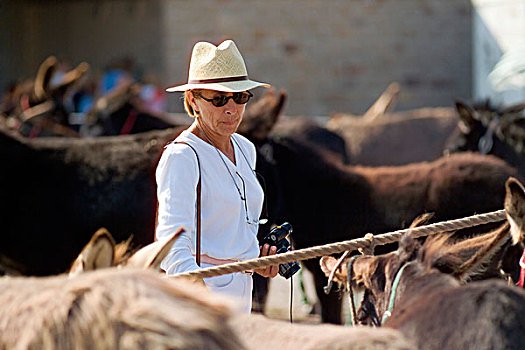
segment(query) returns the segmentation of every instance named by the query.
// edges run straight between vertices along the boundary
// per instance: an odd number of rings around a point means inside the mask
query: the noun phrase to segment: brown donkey
[[[399,330],[409,339],[413,340],[419,349],[460,349],[464,348],[495,349],[523,349],[523,335],[525,331],[525,292],[500,280],[492,279],[464,284],[471,276],[484,272],[484,268],[512,237],[522,237],[525,218],[525,195],[522,186],[514,179],[508,179],[506,186],[507,192],[505,204],[509,222],[486,236],[486,242],[473,254],[468,254],[468,249],[460,250],[447,243],[447,235],[429,238],[423,246],[408,234],[403,237],[397,251],[379,256],[359,256],[345,269],[346,265],[336,272],[337,280],[345,282],[349,272],[351,289],[365,292],[355,316],[358,323],[371,321]],[[321,260],[322,269],[328,274],[335,266],[335,259],[326,257]]]

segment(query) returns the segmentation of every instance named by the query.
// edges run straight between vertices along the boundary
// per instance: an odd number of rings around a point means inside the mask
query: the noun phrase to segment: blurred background
[[[183,112],[180,94],[163,94],[165,86],[186,82],[191,49],[195,42],[203,40],[217,44],[227,38],[233,39],[238,45],[246,61],[250,77],[270,83],[278,89],[287,89],[289,96],[286,109],[287,115],[325,116],[338,112],[359,114],[365,111],[391,82],[399,83],[401,92],[396,102],[396,109],[404,110],[422,107],[451,106],[456,98],[479,100],[488,97],[508,103],[524,100],[525,93],[514,86],[524,85],[525,37],[525,0],[330,0],[274,0],[256,1],[234,0],[58,0],[52,1],[20,0],[14,1],[0,0],[0,86],[3,92],[17,82],[34,78],[39,66],[48,56],[55,55],[65,72],[83,62],[90,64],[89,77],[93,94],[100,93],[123,75],[128,79],[148,83],[149,89],[141,92],[156,103],[155,108],[174,113]]]

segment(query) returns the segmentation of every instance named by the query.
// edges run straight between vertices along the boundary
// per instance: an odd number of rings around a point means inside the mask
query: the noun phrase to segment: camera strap
[[[195,149],[189,144],[185,142],[181,141],[177,141],[173,143],[185,144],[192,149],[196,156],[199,173],[198,184],[197,182],[196,193],[197,193],[196,198],[196,255],[195,253],[196,258],[196,262],[198,266],[200,266],[201,260],[201,174],[200,161],[197,153]]]

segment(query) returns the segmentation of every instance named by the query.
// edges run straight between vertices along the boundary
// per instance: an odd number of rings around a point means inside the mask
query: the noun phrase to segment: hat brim
[[[270,86],[269,84],[255,81],[251,80],[244,80],[240,81],[236,81],[217,83],[193,84],[186,84],[175,86],[169,87],[165,90],[168,92],[180,92],[195,89],[204,89],[225,92],[238,92],[250,90],[258,87],[262,87],[269,88]]]

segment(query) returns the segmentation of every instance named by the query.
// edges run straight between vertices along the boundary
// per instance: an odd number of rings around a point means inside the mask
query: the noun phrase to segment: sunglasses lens
[[[227,104],[229,98],[227,96],[219,95],[221,96],[214,97],[212,100],[212,104],[217,107],[221,107]]]
[[[212,99],[205,98],[204,96],[200,95],[196,95],[211,103],[216,107],[221,107],[227,104],[229,100],[229,99],[233,99],[234,102],[238,104],[246,104],[250,99],[253,95],[249,92],[236,92],[231,96],[227,96],[221,95],[217,96]]]
[[[238,92],[233,94],[233,100],[238,104],[246,104],[252,96],[252,94],[248,92]]]

